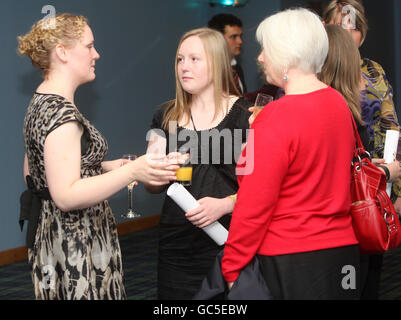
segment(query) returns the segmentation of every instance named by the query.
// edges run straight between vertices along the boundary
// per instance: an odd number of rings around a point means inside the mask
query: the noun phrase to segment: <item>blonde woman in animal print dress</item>
[[[50,28],[41,21],[37,22],[26,35],[18,37],[20,54],[30,57],[33,63],[43,71],[44,80],[37,89],[29,105],[24,122],[24,139],[26,151],[24,166],[24,175],[28,182],[33,182],[33,190],[47,192],[48,198],[42,196],[37,228],[34,234],[34,240],[29,252],[29,262],[32,268],[32,277],[36,299],[126,299],[123,281],[122,261],[115,220],[110,207],[106,199],[134,181],[149,182],[155,185],[164,185],[175,179],[175,171],[178,167],[177,162],[157,155],[143,156],[134,161],[125,161],[121,159],[110,161],[103,161],[107,151],[107,144],[104,138],[79,111],[74,103],[74,94],[79,85],[95,79],[95,62],[100,57],[94,47],[94,41],[92,32],[85,17],[66,14],[56,15],[55,28]]]

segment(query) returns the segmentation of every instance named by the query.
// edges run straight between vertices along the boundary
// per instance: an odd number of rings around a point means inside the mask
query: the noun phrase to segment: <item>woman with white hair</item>
[[[258,59],[264,66],[267,81],[283,89],[286,95],[261,111],[252,125],[254,150],[246,148],[243,153],[247,165],[253,161],[253,170],[250,174],[239,176],[239,190],[222,262],[223,275],[230,289],[243,268],[257,255],[261,264],[261,270],[274,299],[357,299],[359,295],[359,251],[350,216],[350,168],[355,142],[350,111],[344,99],[337,91],[318,80],[317,75],[321,70],[328,52],[328,39],[323,25],[316,15],[305,9],[291,9],[276,14],[264,20],[257,29],[257,38],[262,47],[262,51]]]

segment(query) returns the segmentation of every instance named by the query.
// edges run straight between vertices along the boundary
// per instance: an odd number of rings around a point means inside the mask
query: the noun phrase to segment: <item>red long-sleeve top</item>
[[[355,142],[350,111],[343,97],[333,88],[329,87],[311,93],[299,95],[289,95],[269,104],[258,116],[252,125],[253,133],[249,134],[247,146],[243,153],[245,164],[239,163],[237,168],[238,180],[240,186],[222,261],[222,269],[225,280],[229,282],[235,281],[242,268],[248,264],[255,254],[271,256],[319,250],[357,244],[351,222],[350,209],[351,200],[350,195],[351,163]]]

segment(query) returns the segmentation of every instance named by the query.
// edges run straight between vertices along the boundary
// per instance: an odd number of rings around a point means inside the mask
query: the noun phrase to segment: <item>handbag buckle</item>
[[[391,218],[390,222],[388,219],[387,221],[388,213],[385,209],[385,213],[384,218],[387,224],[389,224],[393,222],[394,222],[394,217],[393,213],[389,213],[391,214]]]
[[[352,161],[351,164],[353,166],[355,166],[355,170],[359,172],[361,169],[362,164],[362,160],[360,156],[358,154],[357,158],[358,156],[358,161]]]
[[[389,216],[387,211],[385,209],[385,212],[384,219],[387,225],[389,233],[391,233],[397,231],[397,226],[398,225],[394,224],[394,216],[392,212],[389,214],[391,214],[391,218],[390,222],[387,218]]]

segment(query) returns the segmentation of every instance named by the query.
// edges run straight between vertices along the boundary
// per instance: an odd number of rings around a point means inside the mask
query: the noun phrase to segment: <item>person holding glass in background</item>
[[[369,140],[368,128],[362,118],[361,102],[362,94],[360,90],[360,80],[361,72],[359,51],[348,32],[341,27],[333,24],[330,24],[325,26],[329,41],[329,50],[328,57],[323,67],[321,72],[318,76],[321,81],[331,86],[343,95],[353,115],[358,128],[358,132],[360,136],[365,149],[368,150]],[[383,159],[372,159],[373,163],[377,164],[385,174],[384,165],[388,170],[388,182],[397,182],[400,177],[401,171],[400,164],[397,160],[389,164],[385,164]]]
[[[401,214],[401,183],[399,179],[399,162],[397,161],[391,164],[384,164],[383,155],[387,129],[399,131],[400,128],[393,99],[393,90],[381,65],[367,58],[360,59],[360,60],[361,72],[359,78],[359,87],[362,98],[361,109],[362,119],[367,126],[369,142],[365,147],[379,165],[387,167],[389,171],[388,177],[391,183],[393,181],[391,199],[398,214]],[[366,39],[368,28],[368,24],[362,1],[356,0],[344,0],[340,1],[332,0],[328,5],[323,14],[323,19],[326,24],[335,24],[340,26],[349,32],[358,48],[360,48]],[[378,299],[383,255],[379,254],[376,255],[362,255],[362,276],[365,283],[362,289],[362,299]]]
[[[363,58],[359,61],[361,65],[360,88],[362,95],[362,102],[361,107],[363,120],[366,124],[368,128],[369,140],[369,144],[366,149],[371,153],[373,158],[383,158],[383,154],[386,134],[386,130],[394,130],[399,131],[400,127],[393,99],[393,89],[387,78],[385,72],[380,64],[368,58]],[[368,23],[362,1],[358,0],[331,0],[323,13],[323,19],[326,24],[336,24],[346,29],[351,35],[358,48],[362,46],[366,38],[368,29]],[[397,181],[397,183],[393,183],[392,198],[397,213],[401,214],[401,181]]]
[[[28,253],[36,299],[125,299],[121,253],[118,238],[115,219],[106,199],[134,181],[140,181],[155,185],[163,185],[175,180],[176,163],[158,155],[145,155],[134,161],[115,160],[104,161],[107,151],[107,142],[101,134],[79,111],[74,102],[75,91],[80,85],[95,80],[95,65],[100,56],[94,46],[93,34],[86,17],[67,14],[59,14],[54,17],[52,26],[41,20],[34,24],[28,33],[18,37],[18,53],[29,57],[34,65],[42,70],[44,79],[35,92],[26,112],[23,129],[25,146],[24,176],[32,193],[39,194],[41,206],[34,212],[38,221]],[[30,215],[29,224],[35,218]]]
[[[248,119],[251,114],[248,109],[252,104],[240,97],[232,78],[229,54],[226,42],[220,32],[205,27],[187,32],[181,39],[178,46],[175,65],[176,81],[176,99],[167,103],[155,113],[152,123],[153,132],[149,140],[148,150],[156,149],[165,154],[176,150],[190,149],[190,157],[193,169],[192,182],[188,190],[200,204],[198,208],[185,213],[167,196],[164,201],[159,229],[158,280],[158,299],[191,299],[197,291],[221,248],[200,229],[218,220],[228,229],[230,214],[234,207],[234,199],[238,187],[235,171],[236,162],[242,146],[246,141],[246,130],[249,129]],[[146,189],[152,193],[161,193],[166,187],[156,187],[145,184]],[[215,137],[223,132],[231,134],[231,140],[224,137]],[[220,149],[213,145],[212,140],[217,141]],[[208,134],[212,138],[201,138]],[[175,147],[172,140],[178,141]]]
[[[326,32],[318,16],[305,9],[293,9],[280,12],[265,19],[257,28],[257,39],[263,49],[257,60],[263,64],[267,82],[284,89],[285,96],[269,104],[256,118],[251,127],[254,132],[254,156],[246,154],[246,163],[252,160],[254,167],[251,173],[239,176],[239,189],[222,261],[222,272],[230,290],[241,271],[255,255],[259,256],[261,272],[274,299],[359,299],[359,251],[351,220],[350,209],[351,202],[350,187],[351,173],[350,166],[355,146],[351,113],[344,98],[335,90],[319,80],[317,76],[326,60],[329,45]],[[340,287],[343,279],[342,268],[347,265],[354,266],[355,290]]]

